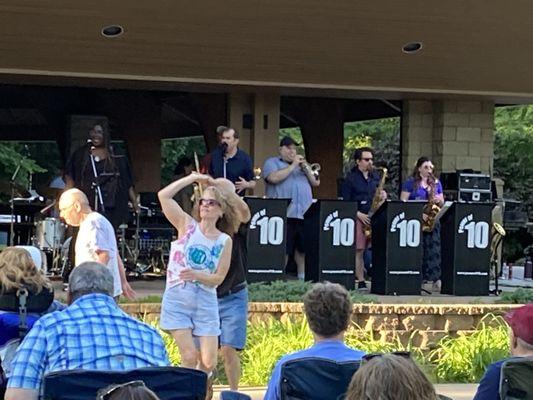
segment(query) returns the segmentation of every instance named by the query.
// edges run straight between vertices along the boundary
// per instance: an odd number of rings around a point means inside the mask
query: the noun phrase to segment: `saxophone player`
[[[364,233],[364,227],[370,225],[370,217],[368,215],[380,181],[380,177],[377,171],[373,168],[374,152],[370,147],[362,147],[355,150],[353,157],[355,162],[355,166],[347,175],[341,189],[341,194],[344,200],[355,201],[358,203],[358,207],[356,229],[356,272],[357,289],[366,291],[367,287],[364,277],[364,251],[371,246],[370,238]],[[387,197],[387,193],[383,190],[377,195],[381,197],[381,201],[385,201]]]
[[[434,165],[428,157],[420,157],[417,161],[412,174],[403,184],[400,199],[404,201],[415,200],[424,200],[428,202],[423,214],[424,226],[430,226],[434,229],[423,229],[422,241],[423,247],[422,280],[426,283],[431,283],[433,291],[440,291],[441,263],[440,222],[432,220],[436,215],[431,215],[432,211],[443,205],[444,201],[442,186],[440,182],[434,175]]]

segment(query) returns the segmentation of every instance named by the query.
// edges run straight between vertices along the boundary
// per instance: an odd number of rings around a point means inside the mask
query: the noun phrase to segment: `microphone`
[[[221,142],[219,146],[223,153],[224,154],[226,154],[228,148],[228,144],[224,142]]]

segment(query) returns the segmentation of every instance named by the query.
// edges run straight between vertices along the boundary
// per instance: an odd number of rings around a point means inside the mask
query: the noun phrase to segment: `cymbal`
[[[11,195],[11,189],[13,184],[15,196],[16,197],[21,197],[26,198],[31,197],[31,195],[25,187],[17,183],[12,183],[9,181],[0,181],[0,192],[10,195]]]

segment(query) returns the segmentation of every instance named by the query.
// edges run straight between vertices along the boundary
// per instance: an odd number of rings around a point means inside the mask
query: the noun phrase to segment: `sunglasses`
[[[220,206],[220,204],[217,200],[213,199],[205,199],[201,198],[199,201],[199,205],[202,206],[206,206],[211,207],[217,205],[215,206]]]
[[[374,358],[381,357],[385,354],[390,354],[405,358],[411,358],[410,352],[406,351],[394,351],[396,352],[384,353],[373,353],[367,354],[362,357],[362,361],[365,363],[373,359]]]
[[[373,158],[362,158],[362,160],[364,160],[366,162],[373,161]]]
[[[123,384],[119,384],[111,386],[105,393],[99,394],[97,400],[106,400],[110,398],[113,392],[114,392],[119,389],[126,387],[145,387],[145,383],[144,382],[139,380],[134,380],[136,381],[131,381]]]

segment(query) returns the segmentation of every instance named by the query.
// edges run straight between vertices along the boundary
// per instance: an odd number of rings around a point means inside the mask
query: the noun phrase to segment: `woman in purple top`
[[[444,200],[441,182],[433,174],[434,168],[433,164],[429,158],[425,157],[419,157],[412,174],[402,186],[402,191],[400,197],[402,201],[417,200],[428,200],[432,192],[435,203],[440,207],[444,204]],[[431,232],[423,232],[423,255],[422,272],[424,281],[433,283],[433,290],[440,291],[441,262],[440,235],[440,223],[436,221],[434,228]],[[424,214],[424,221],[428,216]]]

